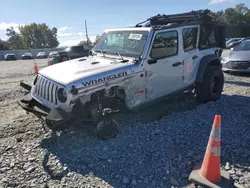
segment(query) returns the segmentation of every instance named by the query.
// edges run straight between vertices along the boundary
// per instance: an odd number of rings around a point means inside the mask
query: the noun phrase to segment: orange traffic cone
[[[215,117],[207,146],[204,158],[202,164],[197,164],[194,169],[191,173],[189,177],[189,180],[199,185],[214,188],[226,187],[230,188],[231,187],[230,182],[230,177],[229,173],[220,169],[220,157],[221,145],[220,141],[221,129],[221,117],[220,115],[216,115]]]
[[[38,73],[38,67],[35,61],[34,64],[34,72],[37,73]]]
[[[220,142],[221,122],[221,117],[220,115],[216,115],[214,119],[212,130],[210,134],[210,136],[207,147],[205,155],[203,161],[201,169],[201,175],[211,182],[216,182],[220,181],[221,177],[220,170],[220,152],[221,148],[220,147]]]

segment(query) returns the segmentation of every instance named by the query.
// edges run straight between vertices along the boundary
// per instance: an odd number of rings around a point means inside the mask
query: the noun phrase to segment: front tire
[[[208,66],[203,78],[202,82],[196,87],[196,100],[202,103],[208,102],[211,101],[215,101],[219,99],[223,90],[224,84],[224,75],[222,70],[220,66]]]
[[[60,131],[64,130],[66,127],[65,123],[52,121],[47,119],[46,118],[45,122],[48,128],[52,130],[53,132]]]
[[[108,117],[103,120],[99,121],[96,127],[95,131],[96,135],[99,139],[104,140],[114,138],[117,136],[118,132],[118,124],[112,117]]]

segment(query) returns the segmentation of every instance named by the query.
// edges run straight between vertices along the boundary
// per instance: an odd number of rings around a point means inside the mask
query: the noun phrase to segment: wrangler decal
[[[83,86],[85,87],[95,84],[105,81],[107,81],[122,77],[126,76],[127,74],[127,72],[125,71],[123,72],[122,72],[115,74],[100,78],[92,80],[86,81],[87,82],[82,82]]]

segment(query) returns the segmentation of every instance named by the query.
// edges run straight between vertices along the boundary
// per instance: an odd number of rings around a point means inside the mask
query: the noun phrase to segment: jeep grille
[[[37,80],[35,84],[34,95],[36,95],[36,97],[38,97],[46,101],[55,105],[57,105],[57,91],[59,88],[59,87],[49,80],[45,78],[40,75],[38,75]]]

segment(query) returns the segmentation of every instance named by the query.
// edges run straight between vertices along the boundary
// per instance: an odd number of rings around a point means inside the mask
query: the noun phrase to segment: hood
[[[229,59],[232,60],[241,60],[246,61],[244,60],[249,61],[250,61],[250,51],[232,51],[228,56]]]
[[[40,74],[50,79],[62,84],[67,85],[79,80],[83,80],[88,78],[95,77],[95,75],[101,74],[100,76],[105,74],[117,74],[120,72],[124,71],[128,72],[125,74],[130,74],[131,70],[130,66],[134,64],[132,61],[124,63],[119,63],[112,59],[110,59],[99,57],[83,57],[85,58],[80,58],[67,61],[50,66],[44,68],[39,71],[39,75]]]

